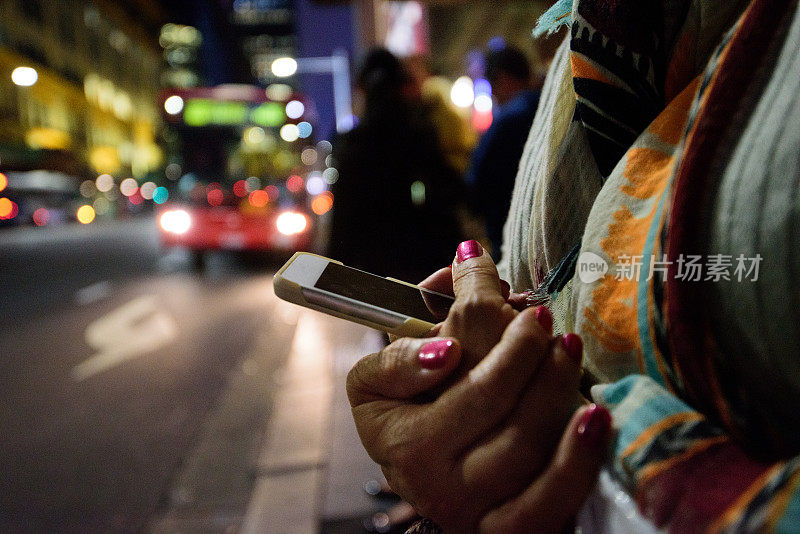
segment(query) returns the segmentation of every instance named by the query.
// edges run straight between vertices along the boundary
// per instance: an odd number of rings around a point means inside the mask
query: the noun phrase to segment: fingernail
[[[551,313],[549,309],[545,306],[539,306],[534,311],[536,319],[545,331],[550,334],[552,333],[553,323],[553,318]]]
[[[434,370],[442,368],[445,364],[447,360],[447,355],[451,348],[454,344],[452,340],[445,339],[433,341],[428,343],[421,348],[419,352],[419,360],[422,368],[430,370]]]
[[[592,403],[587,410],[581,415],[577,429],[578,436],[584,443],[591,447],[597,447],[603,444],[610,429],[612,420],[611,415],[607,409]]]
[[[476,240],[469,240],[464,242],[463,242],[458,246],[456,258],[457,263],[461,263],[466,260],[471,258],[480,257],[483,253],[483,248]]]
[[[570,333],[560,339],[562,346],[569,357],[579,365],[581,364],[583,355],[583,346],[582,339],[576,334]]]

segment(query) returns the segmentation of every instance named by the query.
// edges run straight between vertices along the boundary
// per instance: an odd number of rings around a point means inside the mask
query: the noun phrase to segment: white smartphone
[[[438,322],[445,318],[454,298],[447,295],[427,290],[403,281],[379,276],[346,266],[340,262],[310,253],[298,252],[276,273],[273,284],[275,293],[281,299],[328,314],[400,336],[420,337],[424,335]]]

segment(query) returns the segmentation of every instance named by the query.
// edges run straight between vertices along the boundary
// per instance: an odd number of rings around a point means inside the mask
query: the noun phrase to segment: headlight
[[[160,218],[160,227],[166,232],[172,233],[180,235],[185,234],[190,228],[192,224],[192,220],[190,214],[184,210],[170,210],[163,213]]]
[[[308,228],[308,220],[306,216],[300,213],[294,212],[284,212],[276,219],[276,229],[282,234],[288,236],[297,235],[302,233]]]

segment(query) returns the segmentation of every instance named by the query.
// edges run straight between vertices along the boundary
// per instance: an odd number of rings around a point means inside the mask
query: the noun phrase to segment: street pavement
[[[353,524],[385,506],[364,495],[362,483],[381,474],[358,443],[344,392],[344,376],[356,358],[380,347],[380,336],[373,331],[278,301],[272,291],[270,266],[256,266],[235,256],[212,255],[205,273],[192,273],[188,253],[162,250],[158,244],[153,217],[79,227],[25,229],[0,232],[0,495],[0,532],[321,532],[326,524]]]

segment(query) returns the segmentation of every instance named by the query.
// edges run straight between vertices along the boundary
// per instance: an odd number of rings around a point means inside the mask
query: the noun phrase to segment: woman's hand
[[[467,370],[477,364],[499,340],[504,329],[518,313],[507,301],[510,288],[507,282],[500,279],[495,265],[476,240],[461,243],[451,266],[438,271],[419,284],[421,287],[442,293],[455,295],[455,301],[446,318],[433,329],[431,335],[457,338],[464,349],[461,366]]]
[[[462,344],[462,368],[469,369],[477,365],[500,340],[504,331],[518,313],[507,302],[495,264],[477,241],[472,240],[459,244],[452,268],[453,291],[455,296],[455,301],[439,331],[439,336],[456,338]]]
[[[499,533],[508,534],[547,533],[564,532],[580,509],[596,481],[599,470],[603,463],[610,434],[611,417],[607,409],[594,405],[588,405],[578,410],[571,419],[555,454],[542,473],[538,475],[524,491],[483,516],[479,524],[479,532],[487,534]]]
[[[550,499],[555,490],[563,492],[566,507],[553,518],[569,517],[581,500],[596,474],[596,468],[582,470],[577,478],[541,496],[542,480],[554,480],[576,470],[574,465],[599,464],[609,425],[592,424],[594,438],[583,443],[568,433],[557,456],[551,461],[552,454],[573,411],[579,372],[580,346],[552,339],[536,319],[534,309],[518,314],[503,334],[501,340],[477,366],[431,402],[419,402],[418,395],[442,383],[459,364],[462,354],[460,342],[447,338],[398,340],[379,353],[363,358],[348,375],[347,389],[359,433],[370,456],[380,464],[391,486],[420,512],[452,532],[471,532],[498,524],[512,526],[516,518],[533,516],[528,505]],[[593,413],[608,413],[597,407]],[[554,510],[545,510],[545,518]]]

